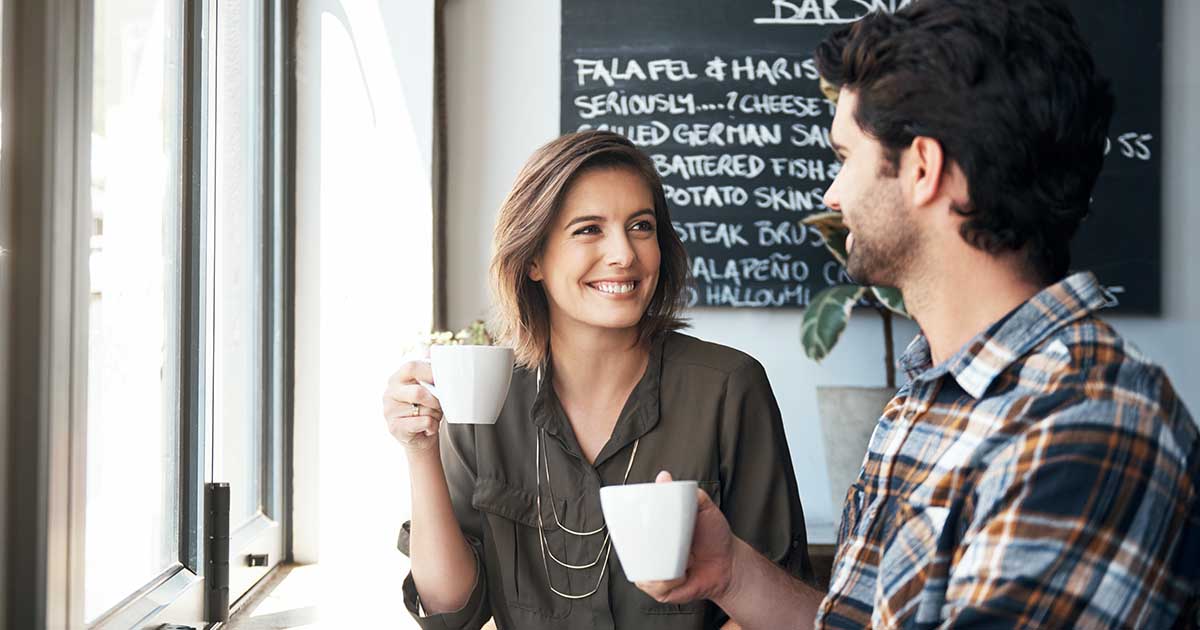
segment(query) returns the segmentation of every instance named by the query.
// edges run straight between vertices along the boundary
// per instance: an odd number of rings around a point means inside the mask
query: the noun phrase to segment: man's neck
[[[1043,287],[1019,273],[1020,264],[1016,253],[997,257],[973,250],[952,264],[941,263],[906,284],[902,289],[907,307],[929,342],[933,364],[938,365],[950,358],[974,337],[1039,292]]]

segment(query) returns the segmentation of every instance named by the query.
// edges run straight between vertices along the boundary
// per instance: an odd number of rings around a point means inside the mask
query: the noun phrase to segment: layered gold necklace
[[[605,523],[598,528],[590,531],[577,531],[565,526],[558,515],[550,477],[550,468],[548,458],[543,449],[545,429],[541,427],[535,441],[536,504],[539,539],[548,588],[557,596],[571,600],[585,599],[595,594],[602,585],[611,551],[611,540]],[[604,541],[595,560],[589,563],[577,565],[565,562],[556,557],[549,548],[545,533],[541,500],[541,484],[543,463],[545,468],[546,484],[555,524],[564,533],[581,538],[587,538],[604,533]],[[584,571],[601,564],[601,570],[595,586],[591,591],[581,594],[571,594],[562,592],[555,588],[552,582],[549,567],[549,560],[568,570]],[[640,439],[635,441],[621,484],[625,485],[636,456]],[[540,395],[542,380],[542,371],[539,367],[537,374],[537,391]]]

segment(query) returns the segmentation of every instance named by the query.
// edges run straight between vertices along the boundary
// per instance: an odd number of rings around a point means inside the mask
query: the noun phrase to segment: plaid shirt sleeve
[[[1110,627],[1169,628],[1196,597],[1195,587],[1200,577],[1200,511],[1196,498],[1200,464],[1195,441],[1182,440],[1178,427],[1193,423],[1161,373],[1138,376],[1157,380],[1158,397],[1146,398],[1127,391],[1104,397],[1079,397],[1072,399],[1037,399],[1031,403],[1031,415],[1038,415],[1038,405],[1048,409],[1045,417],[1031,423],[990,458],[981,473],[948,579],[941,627]]]

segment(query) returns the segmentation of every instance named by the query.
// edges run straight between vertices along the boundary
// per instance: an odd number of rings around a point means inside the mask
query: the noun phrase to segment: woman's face
[[[536,259],[529,273],[531,279],[542,283],[549,304],[551,325],[559,335],[574,329],[635,330],[656,291],[660,264],[657,230],[672,226],[658,226],[651,191],[643,178],[630,168],[604,167],[585,171],[577,176],[567,193],[549,234],[540,257]]]

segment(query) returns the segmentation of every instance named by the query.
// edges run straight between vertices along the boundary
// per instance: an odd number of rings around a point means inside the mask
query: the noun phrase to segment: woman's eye
[[[639,231],[653,232],[655,229],[655,225],[650,221],[646,220],[644,221],[640,221],[632,226],[632,229]]]
[[[577,235],[594,235],[600,233],[599,227],[595,225],[589,225],[578,229],[572,234]]]

